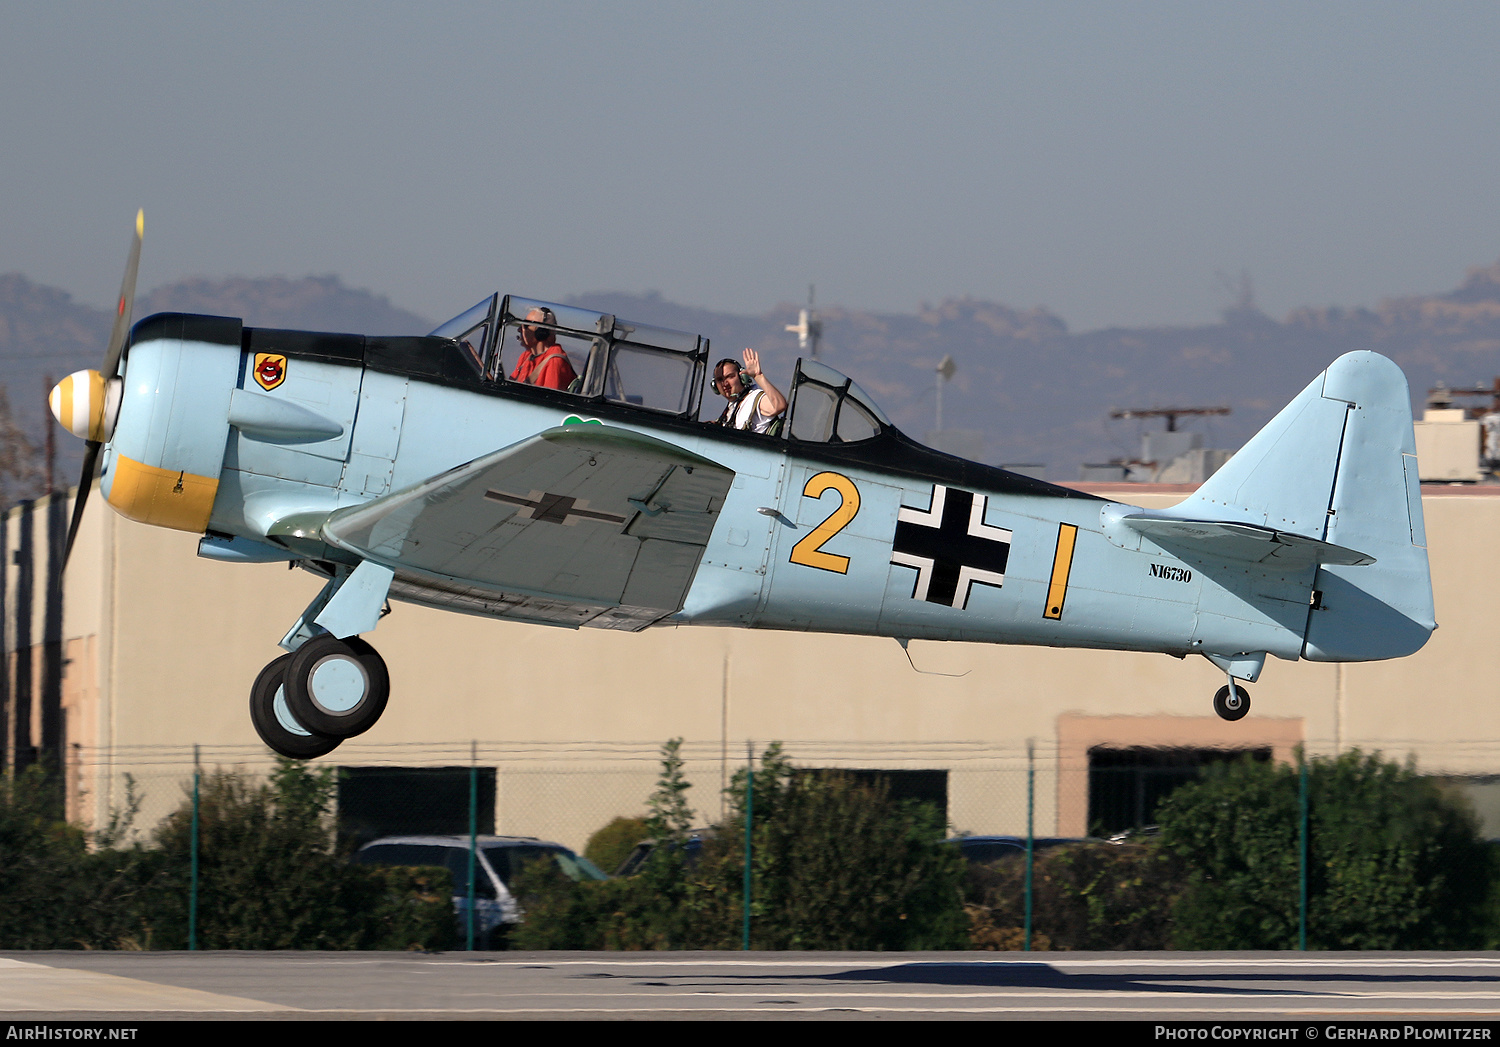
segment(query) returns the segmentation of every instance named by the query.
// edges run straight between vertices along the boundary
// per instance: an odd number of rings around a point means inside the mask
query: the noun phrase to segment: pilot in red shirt
[[[577,376],[565,351],[559,346],[551,329],[531,325],[556,322],[555,316],[548,309],[534,308],[526,314],[527,323],[519,328],[519,339],[525,349],[509,377],[511,381],[542,387],[567,391]]]

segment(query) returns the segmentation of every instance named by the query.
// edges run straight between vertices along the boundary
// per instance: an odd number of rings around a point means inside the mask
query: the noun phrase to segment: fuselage
[[[272,530],[401,490],[569,421],[591,422],[647,434],[733,470],[735,475],[682,607],[659,622],[873,634],[899,637],[1191,653],[1260,651],[1296,659],[1306,631],[1316,566],[1291,570],[1174,554],[1118,521],[1132,508],[924,448],[885,424],[845,441],[799,439],[795,397],[789,431],[772,437],[739,432],[629,402],[519,385],[478,372],[457,341],[443,337],[383,338],[243,328],[220,318],[165,316],[141,321],[127,356],[118,424],[105,451],[102,488],[112,505],[129,517],[208,534],[204,554],[255,559],[254,545],[319,570],[320,559],[277,539]],[[399,574],[390,596],[466,612],[536,620],[510,606],[459,597]]]

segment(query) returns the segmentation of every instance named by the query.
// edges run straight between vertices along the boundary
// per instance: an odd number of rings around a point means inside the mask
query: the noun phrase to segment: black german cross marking
[[[988,497],[934,483],[928,511],[904,506],[899,509],[890,563],[917,569],[912,598],[965,610],[973,584],[1002,586],[1012,539],[1012,531],[984,524]]]
[[[584,519],[623,524],[626,517],[587,509],[588,502],[568,496],[533,491],[526,497],[495,490],[485,492],[485,499],[522,506],[517,516],[555,524],[571,526]]]

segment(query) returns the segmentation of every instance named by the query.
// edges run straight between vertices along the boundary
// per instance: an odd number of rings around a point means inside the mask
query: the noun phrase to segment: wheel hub
[[[309,675],[309,693],[314,702],[323,710],[334,715],[344,715],[354,710],[370,692],[369,678],[362,666],[354,660],[338,655],[331,655],[320,660],[313,668]]]

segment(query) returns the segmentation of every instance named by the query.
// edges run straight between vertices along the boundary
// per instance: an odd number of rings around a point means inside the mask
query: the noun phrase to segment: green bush
[[[66,824],[58,814],[59,806],[53,785],[40,767],[32,767],[10,779],[0,777],[0,869],[0,943],[11,949],[53,948],[77,932],[70,914],[85,896],[78,881],[87,853],[87,837],[80,829]]]
[[[150,924],[142,916],[142,902],[149,896],[159,857],[142,849],[91,850],[88,832],[63,820],[61,796],[56,779],[40,766],[33,766],[8,779],[0,778],[0,862],[5,872],[0,878],[0,947],[13,949],[148,948],[152,937]]]
[[[962,905],[962,884],[966,866],[956,847],[943,843],[946,829],[939,811],[930,804],[891,801],[884,786],[866,786],[842,774],[812,775],[794,769],[774,744],[764,756],[755,781],[752,926],[752,946],[764,949],[912,950],[962,948],[966,942],[966,920]],[[720,839],[726,872],[733,878],[743,875],[745,775],[737,775],[730,796],[734,813]],[[732,878],[723,888],[738,891],[738,880]]]
[[[436,870],[390,869],[353,865],[335,851],[329,819],[336,784],[331,767],[314,772],[297,761],[279,760],[268,782],[251,784],[238,774],[219,772],[201,780],[199,804],[199,889],[197,936],[199,949],[349,949],[439,947],[451,943],[454,923],[450,887]],[[192,809],[190,800],[165,820],[155,834],[162,861],[156,909],[157,947],[186,947]]]
[[[1478,838],[1473,813],[1413,769],[1355,750],[1336,757],[1314,757],[1309,763],[1308,947],[1316,949],[1450,949],[1484,944],[1488,931],[1487,897],[1491,880],[1491,858]],[[1196,949],[1281,949],[1297,947],[1299,910],[1299,768],[1246,761],[1214,768],[1203,781],[1181,787],[1159,810],[1163,847],[1187,869],[1186,887],[1173,910],[1175,946]]]
[[[1181,865],[1152,843],[1112,844],[1072,844],[1047,850],[1035,856],[1033,872],[1032,948],[1039,949],[1082,950],[1156,950],[1170,947],[1172,905],[1183,881]],[[1024,856],[971,867],[968,878],[971,945],[983,949],[1022,949],[1025,923]]]
[[[554,868],[555,863],[537,863],[524,869],[510,884],[526,916],[512,933],[511,944],[520,949],[656,949],[693,948],[705,932],[705,923],[723,922],[704,912],[702,891],[692,886],[698,881],[680,858],[692,824],[692,810],[685,797],[690,786],[683,774],[679,739],[669,740],[662,749],[662,772],[646,804],[650,813],[644,822],[644,835],[657,845],[636,875],[611,880],[572,882]]]
[[[883,789],[862,785],[842,775],[814,776],[794,769],[775,745],[763,756],[754,789],[751,945],[758,949],[959,949],[965,944],[967,923],[962,904],[963,863],[955,848],[943,844],[943,821],[930,805],[891,802]],[[747,776],[741,771],[729,793],[733,816],[705,837],[697,863],[691,867],[682,858],[692,817],[675,741],[664,748],[663,773],[650,800],[650,828],[659,843],[638,875],[610,881],[574,884],[547,873],[519,885],[526,917],[514,940],[521,948],[732,949],[742,945],[742,894]]]
[[[331,772],[311,773],[302,765],[282,760],[269,783],[254,785],[235,774],[208,775],[200,788],[198,944],[200,948],[434,948],[448,945],[455,931],[447,872],[351,865],[334,852],[326,822],[333,786]],[[91,846],[87,832],[63,821],[48,778],[34,769],[0,785],[0,857],[8,874],[0,879],[0,948],[187,948],[191,872],[191,800],[187,801],[156,830],[154,847]],[[117,842],[122,826],[114,823],[91,841],[96,845]]]
[[[630,854],[636,845],[649,836],[647,820],[641,817],[621,817],[613,819],[594,833],[585,844],[584,856],[606,873],[613,873]]]

